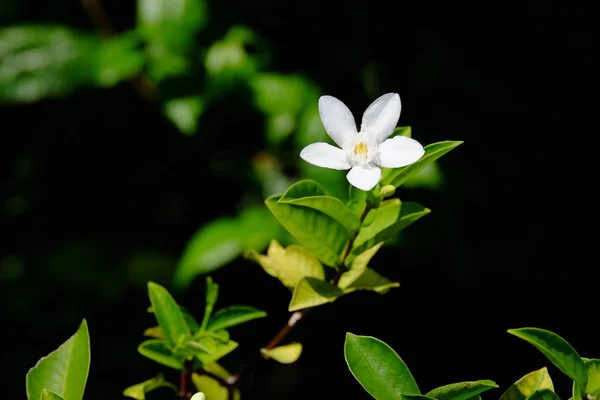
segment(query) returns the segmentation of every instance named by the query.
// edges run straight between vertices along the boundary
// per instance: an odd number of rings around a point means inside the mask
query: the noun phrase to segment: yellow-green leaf
[[[303,349],[302,344],[298,343],[293,343],[281,346],[270,349],[261,348],[261,354],[266,357],[274,360],[280,363],[285,364],[289,364],[293,363],[298,360],[301,354]]]
[[[546,367],[530,373],[521,378],[505,391],[499,400],[528,400],[536,391],[546,389],[554,390],[553,384]]]
[[[294,291],[288,309],[290,312],[306,308],[313,307],[331,302],[345,293],[340,288],[327,282],[312,278],[305,278],[299,282]]]
[[[176,391],[177,387],[170,382],[166,381],[163,374],[159,374],[159,375],[146,381],[133,385],[127,388],[123,392],[123,396],[133,398],[137,400],[145,400],[145,394],[159,388],[164,387],[169,387]]]
[[[193,383],[197,390],[205,394],[207,400],[229,400],[229,390],[234,390],[233,397],[234,400],[240,400],[240,394],[239,389],[229,389],[223,386],[215,379],[209,376],[196,373],[193,373],[191,377]],[[225,380],[230,377],[230,373],[220,365],[216,363],[212,363],[203,366],[203,369]]]

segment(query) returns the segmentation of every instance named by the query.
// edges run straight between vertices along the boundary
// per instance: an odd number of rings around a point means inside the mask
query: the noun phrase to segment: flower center
[[[361,131],[360,133],[348,141],[344,147],[344,150],[349,161],[353,165],[363,165],[372,162],[377,153],[377,143],[367,134]]]
[[[359,142],[359,143],[355,145],[354,152],[355,155],[359,157],[364,157],[367,155],[368,151],[367,145],[365,143]]]

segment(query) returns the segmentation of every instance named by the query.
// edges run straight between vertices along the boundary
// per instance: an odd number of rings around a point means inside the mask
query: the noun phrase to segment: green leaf
[[[537,328],[521,328],[508,330],[508,332],[527,341],[538,349],[558,368],[566,375],[575,381],[581,387],[586,387],[587,377],[587,371],[584,362],[573,347],[565,340],[552,332]]]
[[[554,390],[553,384],[546,367],[530,373],[526,375],[513,384],[510,388],[505,391],[499,400],[527,400],[537,391],[547,389]]]
[[[391,347],[380,340],[369,336],[359,336],[347,332],[345,341],[344,352],[347,365],[354,376],[367,392],[378,400],[397,400],[402,395],[419,395],[420,391],[407,366]]]
[[[330,217],[351,232],[358,231],[361,223],[359,217],[345,206],[339,199],[330,196],[324,195],[324,190],[316,182],[309,180],[303,180],[291,186],[278,201],[280,203],[302,206],[317,210]]]
[[[587,384],[584,392],[591,395],[595,397],[593,398],[600,399],[600,360],[597,359],[584,360],[587,370]]]
[[[123,396],[133,398],[137,400],[145,400],[145,394],[162,387],[169,387],[176,391],[177,387],[169,382],[165,380],[163,373],[159,375],[146,381],[133,385],[127,388],[123,392]]]
[[[187,339],[191,338],[191,333],[183,314],[179,306],[174,299],[164,287],[153,282],[148,282],[148,290],[149,296],[156,319],[163,331],[170,347],[174,348],[181,347]]]
[[[196,358],[203,364],[201,365],[206,365],[214,362],[225,356],[237,348],[239,344],[234,341],[230,340],[226,343],[214,341],[215,347],[214,352],[208,353],[199,353],[195,354]],[[210,339],[209,337],[204,339]]]
[[[207,400],[230,400],[228,388],[221,385],[219,381],[207,375],[202,375],[194,372],[191,377],[193,383],[197,390],[205,394]],[[216,363],[213,363],[203,366],[203,369],[210,373],[215,375],[224,380],[230,377],[230,373],[223,367]],[[233,400],[240,400],[240,394],[239,389],[235,388],[233,393]]]
[[[383,241],[370,249],[359,255],[355,258],[349,270],[341,275],[338,285],[346,294],[356,290],[371,290],[383,294],[387,293],[391,288],[400,286],[399,282],[393,282],[367,267],[370,260],[383,244]]]
[[[349,200],[347,205],[348,209],[360,217],[364,211],[366,207],[367,203],[367,192],[361,190],[349,184]]]
[[[43,389],[41,395],[41,400],[64,400],[63,397],[47,389]]]
[[[163,330],[160,326],[156,326],[156,327],[147,328],[143,333],[144,336],[153,338],[158,339],[165,340],[166,338]]]
[[[560,400],[560,399],[553,390],[547,389],[543,389],[535,392],[529,397],[529,400]]]
[[[165,342],[161,340],[152,339],[142,342],[138,347],[138,352],[142,355],[154,361],[177,370],[183,370],[183,362],[177,358]]]
[[[293,363],[298,360],[302,352],[302,344],[298,343],[292,343],[290,344],[281,346],[270,349],[261,348],[261,354],[266,357],[274,360],[280,363],[285,364],[289,364]]]
[[[206,277],[206,299],[205,310],[202,321],[201,325],[200,330],[205,330],[207,325],[209,321],[216,302],[218,298],[219,288],[218,284],[214,283],[211,277]]]
[[[65,400],[82,400],[90,366],[90,345],[88,327],[85,318],[76,333],[72,336],[57,349],[45,357],[41,358],[35,366],[29,370],[26,376],[26,392],[29,400],[37,400],[41,398],[44,389],[60,396]],[[52,396],[50,393],[45,396]]]
[[[349,233],[345,228],[330,217],[323,213],[311,208],[278,202],[282,196],[277,195],[269,197],[265,201],[266,205],[271,211],[275,217],[288,232],[294,236],[301,244],[318,257],[324,264],[335,267],[341,262],[341,254],[349,239]]]
[[[127,32],[113,38],[104,40],[95,35],[85,33],[58,26],[24,25],[0,29],[0,58],[3,62],[0,66],[0,102],[32,102],[51,97],[65,96],[82,87],[109,87],[132,76],[141,70],[144,62],[143,55],[138,48],[139,40],[134,32]]]
[[[174,283],[177,288],[184,288],[198,275],[207,274],[224,266],[237,258],[247,249],[252,249],[256,251],[262,251],[269,243],[273,237],[279,236],[281,229],[277,221],[265,206],[247,208],[234,218],[218,218],[200,228],[189,241],[176,268]]]
[[[439,400],[467,400],[488,390],[498,388],[498,385],[494,382],[490,380],[478,380],[476,381],[472,381],[449,384],[435,389],[426,394],[426,396]]]
[[[416,221],[431,212],[428,208],[424,207],[417,203],[411,202],[407,202],[401,203],[399,199],[391,199],[383,202],[379,208],[370,211],[367,215],[359,232],[354,242],[351,256],[347,258],[346,264],[349,265],[357,254],[363,253],[374,246],[378,243],[386,240],[396,235]]]
[[[460,141],[444,141],[425,146],[425,153],[421,159],[414,163],[407,166],[395,169],[384,169],[383,176],[381,182],[382,186],[390,184],[396,187],[400,186],[405,182],[427,166],[435,161],[442,156],[464,142]]]
[[[323,266],[315,256],[308,252],[300,246],[292,245],[284,249],[277,241],[272,240],[267,251],[267,256],[263,255],[251,250],[246,253],[246,257],[259,263],[266,272],[272,276],[278,279],[287,287],[293,290],[302,279],[306,277],[311,277],[322,280],[326,279]]]
[[[224,329],[250,321],[254,319],[266,317],[267,313],[261,310],[249,306],[239,305],[236,305],[218,310],[210,320],[206,329],[213,331]]]
[[[210,337],[221,342],[227,342],[230,340],[230,336],[228,331],[224,329],[219,329],[221,330],[211,331],[210,330],[198,331],[194,336],[194,338]]]
[[[390,137],[399,136],[413,137],[412,136],[412,130],[411,126],[405,126],[403,127],[399,127],[395,128],[395,129]]]
[[[344,293],[341,289],[327,282],[313,278],[305,278],[299,282],[294,291],[288,309],[291,312],[306,308],[313,307],[334,301]]]

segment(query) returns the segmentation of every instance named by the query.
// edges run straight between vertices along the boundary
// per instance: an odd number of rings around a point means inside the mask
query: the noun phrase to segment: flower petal
[[[324,142],[317,142],[319,143],[314,143],[307,146],[301,151],[300,156],[302,159],[311,164],[321,167],[339,170],[346,170],[351,168],[351,167],[343,150]]]
[[[346,176],[350,184],[364,191],[368,191],[372,189],[376,186],[379,181],[381,177],[381,169],[374,165],[369,164],[365,165],[359,165],[355,166],[350,170]]]
[[[321,96],[319,100],[319,111],[321,120],[326,131],[333,141],[339,146],[343,148],[348,139],[357,133],[356,124],[353,115],[343,102],[332,96]]]
[[[379,166],[387,168],[399,168],[413,163],[419,160],[424,155],[425,151],[422,145],[417,141],[411,138],[404,136],[396,136],[386,140],[378,146],[379,153],[378,162]]]
[[[361,132],[369,132],[378,144],[390,136],[394,130],[400,117],[401,107],[400,96],[396,93],[389,93],[379,97],[369,106],[363,115],[361,126]]]

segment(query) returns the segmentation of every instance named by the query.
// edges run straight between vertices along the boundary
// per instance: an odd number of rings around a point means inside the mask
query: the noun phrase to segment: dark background
[[[374,260],[373,267],[403,285],[385,296],[361,292],[314,310],[290,338],[304,343],[305,352],[297,364],[286,366],[266,362],[242,384],[243,398],[269,399],[284,398],[369,398],[347,369],[342,353],[346,331],[378,337],[392,346],[407,363],[423,392],[453,381],[492,379],[502,388],[483,396],[496,399],[515,379],[550,363],[531,346],[505,332],[510,328],[533,326],[549,329],[568,339],[584,357],[599,357],[595,234],[593,142],[596,128],[587,122],[591,112],[591,37],[592,12],[574,5],[562,6],[540,1],[481,5],[477,2],[341,2],[256,0],[212,2],[212,35],[237,22],[254,28],[271,46],[274,71],[304,73],[330,94],[342,99],[357,116],[378,94],[393,91],[401,94],[403,109],[399,125],[412,125],[414,138],[425,144],[443,140],[465,140],[464,144],[439,161],[447,180],[444,191],[402,190],[400,196],[426,205],[434,212],[410,228],[398,246],[384,249]],[[244,159],[260,148],[261,115],[250,112],[232,120],[226,112],[239,98],[215,105],[206,115],[212,129],[191,138],[183,136],[125,83],[109,90],[86,89],[66,98],[27,105],[1,107],[1,174],[3,279],[0,283],[1,316],[4,347],[2,354],[3,399],[24,398],[26,370],[74,332],[82,317],[88,319],[92,344],[92,364],[86,399],[120,399],[123,388],[162,371],[175,375],[138,355],[135,350],[152,318],[144,312],[148,304],[144,282],[150,279],[169,285],[172,268],[187,240],[202,223],[233,211],[243,188],[237,179],[215,173],[209,161],[215,152],[226,151]],[[224,363],[234,371],[275,333],[287,318],[288,291],[256,265],[240,260],[211,275],[221,286],[220,305],[245,303],[267,310],[270,317],[231,330],[241,347]],[[79,2],[44,2],[29,0],[14,5],[2,23],[53,22],[84,29],[93,29]],[[125,30],[134,24],[134,4],[105,1],[117,29]],[[199,315],[202,309],[204,285],[202,277],[177,299]],[[366,94],[361,74],[366,64],[373,63],[381,84],[380,93]],[[552,366],[550,372],[560,397],[570,398],[570,381]]]

